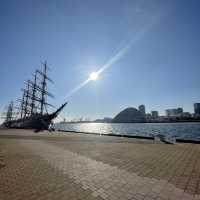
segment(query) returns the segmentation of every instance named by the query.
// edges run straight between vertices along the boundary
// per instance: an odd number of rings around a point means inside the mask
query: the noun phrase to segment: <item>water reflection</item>
[[[55,125],[56,129],[66,130],[71,131],[79,131],[83,132],[100,133],[109,134],[107,133],[122,134],[120,135],[126,134],[135,135],[150,136],[160,134],[162,134],[175,137],[180,138],[200,139],[200,123],[118,123],[114,124],[108,123],[61,123]]]

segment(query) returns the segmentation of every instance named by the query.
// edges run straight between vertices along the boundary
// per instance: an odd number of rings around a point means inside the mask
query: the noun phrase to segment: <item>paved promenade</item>
[[[200,144],[183,144],[169,145],[147,140],[114,137],[56,132],[48,133],[50,132],[35,133],[31,131],[23,130],[0,130],[0,200],[44,200],[48,199],[53,200],[61,199],[72,200],[137,200],[188,200],[192,199],[196,200],[200,200]]]

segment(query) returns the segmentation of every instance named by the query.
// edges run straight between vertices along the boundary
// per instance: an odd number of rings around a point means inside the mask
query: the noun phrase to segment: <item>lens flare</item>
[[[84,81],[76,87],[70,91],[66,97],[67,98],[71,97],[71,96],[86,85],[91,81],[93,81],[97,80],[99,75],[112,66],[126,55],[129,50],[133,47],[135,43],[141,39],[148,31],[148,30],[152,28],[154,24],[155,24],[160,20],[162,16],[164,16],[162,12],[157,15],[152,16],[152,18],[141,30],[137,32],[131,40],[124,46],[112,57],[96,72],[92,72],[87,80]]]
[[[96,72],[92,72],[90,75],[89,79],[94,81],[98,79],[99,74]]]

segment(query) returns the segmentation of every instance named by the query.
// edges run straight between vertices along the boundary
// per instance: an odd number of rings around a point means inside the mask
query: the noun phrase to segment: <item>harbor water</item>
[[[192,122],[191,123],[187,122],[188,123],[59,123],[54,125],[55,129],[63,130],[67,131],[84,132],[96,133],[105,134],[109,134],[109,133],[121,135],[127,135],[148,136],[154,136],[160,134],[168,136],[173,137],[184,139],[191,139],[200,140],[200,123]]]

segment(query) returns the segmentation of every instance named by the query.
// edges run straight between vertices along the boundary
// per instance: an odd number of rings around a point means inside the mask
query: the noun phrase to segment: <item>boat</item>
[[[15,107],[13,101],[9,104],[6,114],[5,120],[2,126],[8,128],[34,129],[37,132],[43,130],[47,130],[53,123],[53,121],[63,109],[67,104],[69,102],[66,102],[53,112],[48,113],[48,107],[55,107],[47,102],[47,97],[55,98],[52,94],[47,91],[47,83],[49,82],[54,83],[47,75],[47,70],[49,69],[47,66],[47,62],[42,63],[43,67],[42,71],[37,69],[34,74],[34,81],[29,80],[24,83],[26,87],[22,89],[23,93],[21,99],[17,99],[20,104],[18,107]],[[17,110],[15,113],[15,108]]]

